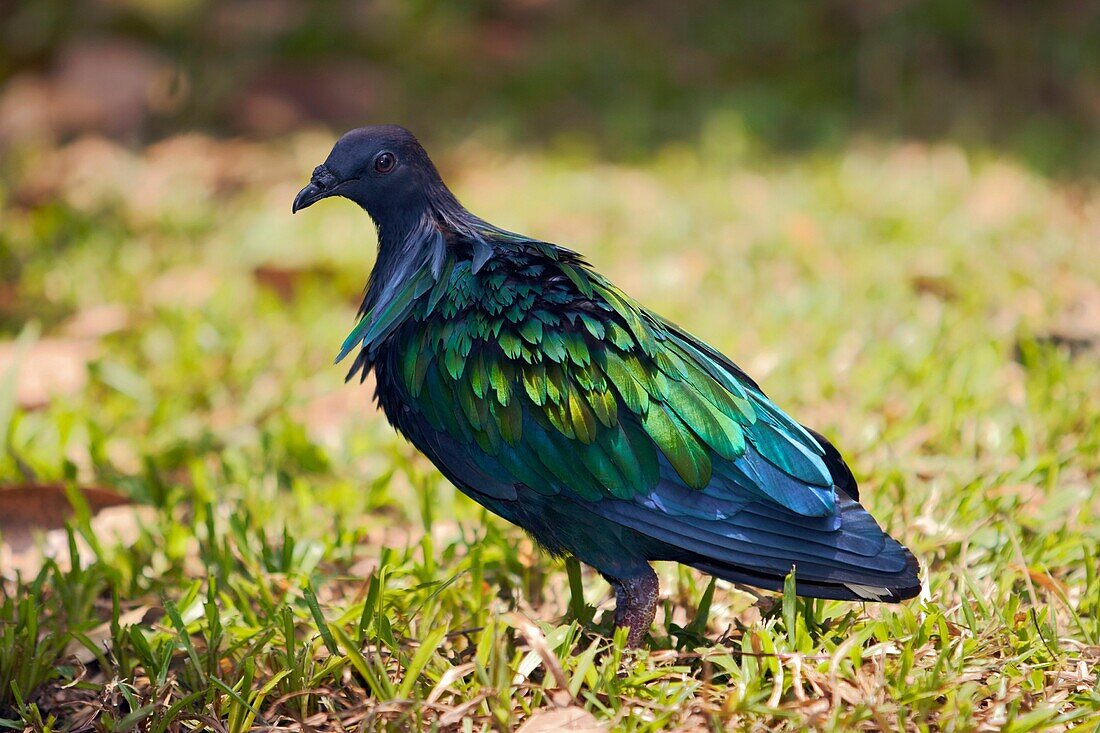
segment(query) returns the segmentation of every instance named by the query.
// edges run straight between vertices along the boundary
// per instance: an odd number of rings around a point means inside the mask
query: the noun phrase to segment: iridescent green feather
[[[751,444],[770,464],[810,487],[830,488],[830,477],[821,460],[821,447],[798,425],[767,400],[757,387],[719,353],[645,310],[585,266],[576,256],[540,243],[523,242],[526,254],[510,259],[497,253],[485,260],[476,274],[469,262],[448,258],[434,273],[418,272],[383,309],[365,314],[343,345],[341,357],[356,347],[369,350],[396,332],[403,345],[397,364],[408,406],[424,416],[426,423],[478,459],[480,465],[497,467],[542,494],[567,490],[584,501],[647,495],[660,479],[663,460],[687,487],[700,490],[709,484],[718,466],[740,460]],[[793,507],[797,502],[779,494],[776,499]]]

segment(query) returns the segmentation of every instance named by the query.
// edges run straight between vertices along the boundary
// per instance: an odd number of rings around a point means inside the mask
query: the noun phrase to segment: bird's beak
[[[329,169],[324,163],[315,168],[311,177],[310,183],[297,194],[292,206],[292,214],[311,205],[318,200],[337,194],[342,184],[349,181],[342,180]]]
[[[322,186],[316,180],[312,181],[297,194],[293,202],[292,209],[292,213],[296,213],[298,210],[306,208],[315,202],[330,195],[333,191]]]

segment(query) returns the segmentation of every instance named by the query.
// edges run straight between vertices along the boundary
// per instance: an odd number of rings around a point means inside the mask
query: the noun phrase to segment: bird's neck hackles
[[[461,242],[468,244],[473,254],[474,272],[478,271],[493,254],[493,235],[506,233],[466,210],[441,183],[438,189],[430,193],[421,206],[408,208],[403,211],[376,218],[378,238],[378,258],[371,274],[361,313],[382,309],[390,302],[421,272],[427,270],[433,281],[438,280],[449,257],[456,256],[451,248]]]

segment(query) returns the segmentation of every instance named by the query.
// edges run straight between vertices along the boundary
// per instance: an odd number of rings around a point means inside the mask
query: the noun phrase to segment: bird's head
[[[443,184],[435,167],[416,138],[405,128],[393,124],[359,128],[346,133],[337,142],[325,161],[314,170],[310,183],[297,194],[292,207],[294,213],[322,199],[333,196],[342,196],[358,204],[368,212],[380,228],[419,216],[438,198],[452,198]]]

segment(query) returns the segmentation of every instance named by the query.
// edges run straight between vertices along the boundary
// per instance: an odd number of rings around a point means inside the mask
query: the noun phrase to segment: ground
[[[7,425],[0,479],[39,497],[17,522],[12,498],[0,528],[0,728],[241,731],[257,725],[289,730],[555,730],[567,714],[586,726],[632,731],[744,728],[1031,730],[1094,726],[1100,718],[1100,420],[1100,190],[1043,177],[1003,156],[945,145],[857,140],[837,150],[792,157],[753,153],[732,130],[713,129],[696,144],[664,147],[649,160],[612,166],[575,150],[494,150],[473,141],[438,155],[446,177],[466,205],[493,222],[577,249],[626,291],[732,356],[790,413],[832,438],[853,465],[867,507],[921,559],[927,589],[913,602],[884,606],[762,597],[672,565],[658,566],[664,595],[646,648],[627,652],[609,633],[611,592],[599,577],[547,557],[521,532],[465,499],[389,429],[371,402],[372,385],[345,385],[332,359],[349,328],[376,247],[369,219],[349,203],[333,199],[292,218],[289,203],[333,141],[330,132],[306,132],[263,145],[182,135],[137,152],[97,138],[81,138],[61,148],[24,146],[3,162],[0,321],[4,334],[0,424]],[[69,526],[41,536],[67,495],[80,505]],[[37,537],[58,559],[45,563],[16,533]]]

